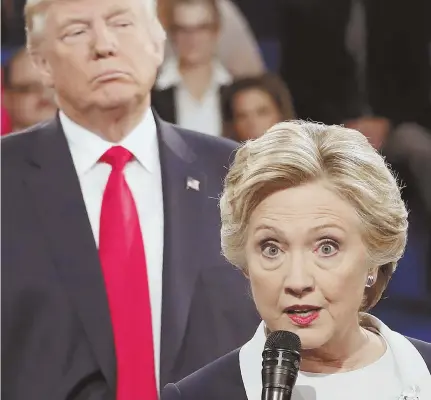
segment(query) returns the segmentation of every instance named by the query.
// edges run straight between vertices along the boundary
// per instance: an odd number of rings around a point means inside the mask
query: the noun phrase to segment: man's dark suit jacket
[[[82,195],[79,182],[59,118],[2,140],[2,327],[2,400],[97,400],[114,399],[116,380],[115,357],[111,324],[98,254]],[[178,380],[245,342],[253,335],[259,321],[248,291],[248,286],[241,274],[225,261],[220,252],[218,196],[235,146],[229,141],[181,129],[157,119],[164,202],[164,248],[160,386]],[[199,191],[185,187],[188,176],[200,182]]]
[[[177,383],[167,385],[162,392],[161,400],[243,400],[247,400],[247,396],[243,384],[239,362],[239,348],[213,362]],[[431,372],[431,344],[414,339],[409,339],[420,353]]]

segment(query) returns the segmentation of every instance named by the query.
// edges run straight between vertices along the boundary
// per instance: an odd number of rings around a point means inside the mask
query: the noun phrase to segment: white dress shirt
[[[119,143],[111,143],[75,123],[60,111],[60,119],[71,153],[80,184],[89,219],[96,243],[98,247],[101,208],[103,195],[111,170],[111,165],[104,163],[97,163],[101,156],[114,145],[121,145],[134,155],[134,159],[126,165],[124,170],[125,178],[129,186],[135,201],[140,222],[146,256],[148,279],[151,305],[155,363],[157,383],[159,386],[162,294],[163,242],[164,221],[161,170],[160,165],[156,125],[152,112],[148,110],[139,125]]]
[[[185,86],[178,68],[178,63],[176,59],[171,59],[164,64],[157,80],[156,89],[163,90],[172,87],[176,87],[174,103],[176,108],[177,124],[183,128],[193,130],[215,136],[221,136],[223,127],[222,123],[220,89],[221,86],[230,84],[232,81],[232,77],[222,65],[219,61],[214,61],[213,76],[210,84],[206,92],[200,100],[195,99],[189,92]]]

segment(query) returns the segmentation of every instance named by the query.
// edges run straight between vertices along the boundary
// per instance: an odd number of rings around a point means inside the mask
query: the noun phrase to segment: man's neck
[[[108,109],[92,108],[89,110],[77,110],[67,105],[61,105],[62,111],[73,121],[77,124],[94,133],[106,140],[113,143],[118,143],[128,135],[141,121],[143,117],[150,107],[150,95],[142,104],[137,105],[135,104],[114,109]]]
[[[184,85],[192,96],[197,100],[201,100],[204,95],[208,90],[213,78],[214,68],[212,61],[207,63],[192,65],[179,63],[179,71],[182,77]]]
[[[22,131],[30,127],[32,125],[24,125],[13,123],[11,126],[11,132],[17,132]]]

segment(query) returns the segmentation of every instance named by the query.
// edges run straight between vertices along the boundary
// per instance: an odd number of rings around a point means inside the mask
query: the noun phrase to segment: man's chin
[[[124,109],[136,105],[138,101],[137,100],[136,96],[126,95],[121,95],[115,94],[117,95],[103,97],[98,99],[94,102],[94,106],[102,110],[107,110]]]
[[[120,82],[112,82],[104,85],[103,89],[98,91],[95,96],[94,101],[95,105],[103,109],[112,109],[126,107],[137,103],[139,97],[141,97],[136,89],[124,84]]]

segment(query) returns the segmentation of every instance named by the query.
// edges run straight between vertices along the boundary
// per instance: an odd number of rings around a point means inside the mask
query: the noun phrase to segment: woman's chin
[[[301,341],[301,350],[308,350],[315,349],[321,347],[330,340],[330,336],[331,336],[329,332],[325,332],[321,329],[314,329],[303,329],[292,331],[298,335]]]

